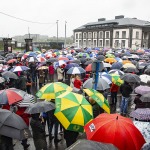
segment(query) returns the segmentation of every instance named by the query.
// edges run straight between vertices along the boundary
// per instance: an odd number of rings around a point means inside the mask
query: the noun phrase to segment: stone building
[[[115,20],[107,20],[103,18],[98,19],[98,22],[96,22],[88,23],[78,28],[74,29],[74,42],[76,46],[81,47],[89,47],[94,48],[92,47],[107,48],[117,48],[115,49],[122,48],[130,48],[134,49],[141,48],[150,48],[150,22],[148,21],[140,20],[136,18],[126,18],[122,15],[118,16],[115,16]]]

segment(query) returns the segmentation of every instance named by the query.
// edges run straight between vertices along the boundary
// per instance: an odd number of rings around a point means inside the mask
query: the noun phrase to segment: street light
[[[58,22],[59,20],[56,21],[57,27],[57,46],[58,44]]]
[[[66,47],[66,27],[67,21],[65,21],[65,49]]]

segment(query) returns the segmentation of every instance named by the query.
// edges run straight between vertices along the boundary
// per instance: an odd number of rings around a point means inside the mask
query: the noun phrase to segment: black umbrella
[[[23,53],[19,53],[17,56],[17,58],[21,57],[20,58],[25,54]]]
[[[0,55],[0,60],[4,60],[6,58]]]
[[[80,59],[76,59],[78,60],[71,60],[70,62],[78,64],[82,64],[81,63]]]
[[[102,55],[98,55],[97,58],[98,60],[103,61],[104,61],[105,57]]]
[[[127,68],[123,71],[127,73],[133,73],[131,72],[137,73],[140,71],[136,68],[130,67]]]
[[[141,80],[138,75],[130,73],[128,73],[124,74],[121,78],[123,80],[130,83],[140,82]]]
[[[88,65],[93,63],[93,60],[89,60],[85,62],[84,65]]]
[[[22,118],[16,114],[4,109],[0,109],[0,135],[2,135],[16,139],[21,140],[26,139],[32,136],[31,135],[29,128],[28,130],[28,127]]]
[[[5,79],[6,78],[18,79],[18,76],[14,73],[10,71],[6,71],[2,73],[2,75]]]
[[[58,60],[57,58],[56,58],[51,58],[46,61],[52,63],[59,61]]]
[[[149,68],[145,70],[144,73],[148,75],[150,75],[150,68]]]
[[[41,102],[39,102],[31,105],[27,108],[25,112],[29,114],[34,114],[43,112],[47,112],[52,110],[56,108],[55,107],[54,103],[45,101]]]
[[[112,144],[110,144],[98,142],[87,140],[84,139],[80,140],[76,141],[76,142],[66,149],[67,150],[117,150],[117,148]]]

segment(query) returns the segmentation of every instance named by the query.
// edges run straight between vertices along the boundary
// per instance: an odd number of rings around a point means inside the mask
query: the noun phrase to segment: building
[[[126,18],[125,19],[123,15],[119,16],[115,16],[115,20],[107,20],[103,18],[98,19],[98,22],[96,22],[88,23],[76,29],[74,29],[74,41],[76,45],[76,46],[84,48],[85,47],[91,47],[91,48],[95,47],[104,48],[104,47],[109,48],[117,48],[115,49],[122,48],[130,48],[134,49],[141,48],[150,48],[150,22],[148,21],[140,20],[136,18]]]

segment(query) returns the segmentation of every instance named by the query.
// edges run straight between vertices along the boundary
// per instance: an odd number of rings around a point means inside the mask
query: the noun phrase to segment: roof
[[[146,26],[150,25],[150,22],[148,21],[141,20],[134,18],[119,18],[121,19],[117,19],[102,21],[88,23],[80,27],[75,29],[75,30],[87,28],[85,27],[95,25],[110,24],[116,24],[120,26],[127,25],[131,25],[142,26]]]

